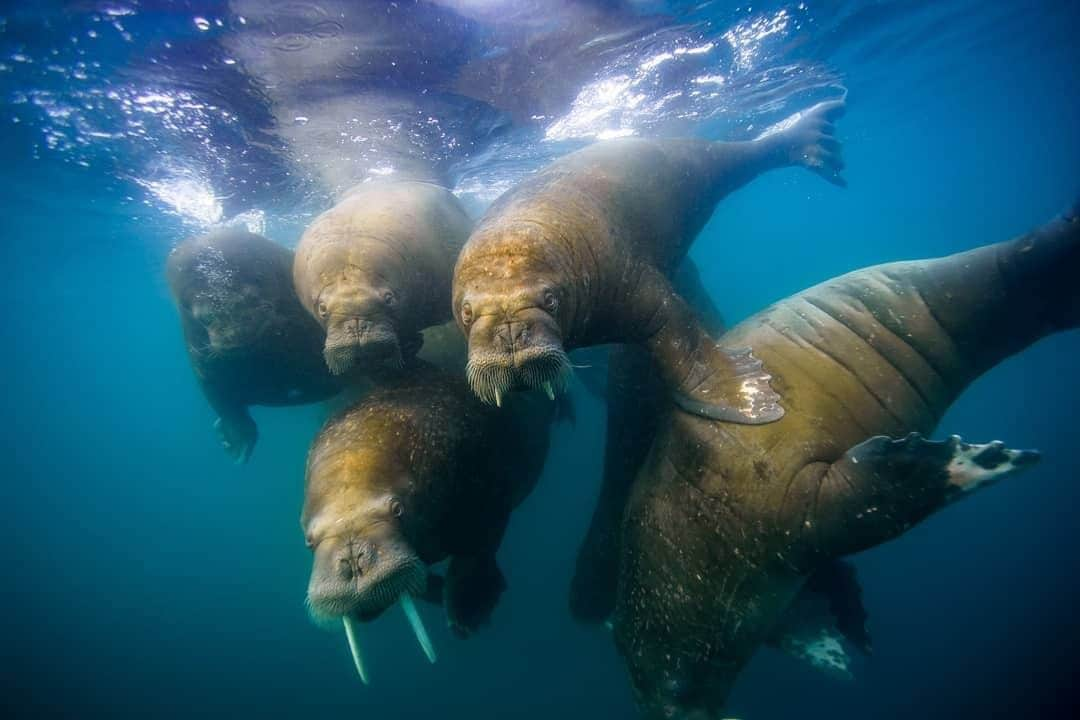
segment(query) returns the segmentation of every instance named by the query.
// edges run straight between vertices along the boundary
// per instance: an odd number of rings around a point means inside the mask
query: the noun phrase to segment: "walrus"
[[[459,635],[468,635],[486,623],[506,585],[495,558],[512,511],[533,489],[543,467],[556,406],[536,393],[520,395],[500,413],[475,399],[459,373],[449,373],[416,359],[401,373],[378,385],[351,408],[329,420],[313,442],[307,460],[305,499],[301,522],[314,559],[307,595],[308,608],[316,623],[343,623],[360,677],[368,681],[357,637],[359,623],[373,619],[397,602],[403,606],[430,660],[435,654],[411,598],[441,595],[450,627]],[[449,557],[445,580],[439,583],[426,568]]]
[[[1019,238],[939,259],[884,264],[838,277],[786,299],[744,321],[719,339],[723,348],[749,347],[770,369],[788,413],[774,424],[751,426],[712,420],[672,407],[634,485],[624,514],[619,583],[614,619],[615,643],[627,664],[639,704],[649,718],[718,718],[734,679],[804,585],[822,564],[893,539],[931,514],[985,486],[1033,466],[1038,453],[1008,449],[1002,443],[968,444],[955,435],[941,442],[927,439],[951,403],[977,376],[1046,335],[1080,326],[1080,202],[1062,217]]]
[[[219,417],[215,423],[225,450],[238,462],[245,462],[252,453],[259,432],[247,408],[253,405],[295,405],[320,401],[335,395],[342,386],[326,369],[321,358],[322,331],[297,301],[292,282],[293,252],[259,235],[236,228],[227,228],[184,241],[168,256],[166,272],[171,293],[177,305],[189,359],[204,395]]]
[[[563,157],[499,198],[484,216],[462,250],[453,275],[453,313],[469,342],[468,380],[483,401],[498,405],[505,394],[521,387],[543,388],[550,396],[564,384],[571,367],[566,352],[577,347],[608,343],[635,343],[647,346],[665,383],[684,406],[709,416],[745,423],[773,422],[783,413],[760,362],[744,351],[722,355],[691,308],[673,289],[669,276],[722,198],[767,170],[799,164],[840,185],[842,164],[833,122],[844,110],[844,100],[832,100],[797,114],[756,140],[747,142],[713,142],[697,139],[652,140],[628,138],[599,142]]]
[[[389,180],[360,184],[346,194],[339,203],[316,218],[303,235],[297,249],[293,272],[297,297],[326,332],[323,353],[327,367],[337,376],[357,366],[363,370],[397,368],[419,350],[422,329],[450,320],[449,296],[452,267],[472,225],[470,220],[450,190],[433,183],[404,180]]]

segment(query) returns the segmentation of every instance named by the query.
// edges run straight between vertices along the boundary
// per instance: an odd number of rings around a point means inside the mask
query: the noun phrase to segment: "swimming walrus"
[[[341,386],[327,371],[321,357],[322,331],[302,308],[293,291],[292,276],[293,252],[267,239],[241,229],[228,228],[184,241],[169,254],[166,271],[170,290],[177,305],[189,358],[203,393],[219,417],[215,424],[225,450],[239,462],[249,459],[259,434],[247,407],[254,405],[296,405],[323,400],[337,393]]]
[[[674,408],[664,423],[631,493],[623,518],[622,556],[614,626],[616,643],[628,666],[639,703],[649,718],[717,718],[734,679],[813,572],[830,560],[872,547],[898,536],[934,512],[984,486],[1033,465],[1037,453],[1007,449],[999,442],[973,446],[955,436],[939,442],[926,439],[951,403],[978,375],[1048,334],[1080,326],[1080,202],[1069,214],[1023,237],[940,259],[887,264],[843,275],[777,303],[721,336],[723,348],[751,347],[770,369],[788,413],[773,425],[749,426],[708,420]]]
[[[422,329],[450,320],[449,296],[452,267],[472,224],[451,191],[433,183],[402,180],[363,183],[350,190],[337,205],[316,218],[303,235],[296,252],[294,278],[296,292],[304,306],[326,330],[324,358],[331,372],[340,375],[359,363],[366,370],[398,367],[419,349]]]
[[[499,198],[484,216],[462,250],[454,272],[453,313],[469,342],[469,382],[484,401],[497,404],[511,389],[540,386],[552,395],[571,370],[566,351],[585,346],[615,342],[643,344],[649,349],[666,384],[686,406],[710,416],[748,423],[772,422],[783,413],[758,360],[743,352],[722,355],[688,304],[672,288],[670,275],[722,198],[767,170],[794,165],[807,167],[839,185],[842,164],[832,122],[845,109],[842,99],[818,104],[754,141],[725,143],[693,139],[657,140],[629,138],[600,142],[563,157]]]
[[[451,629],[464,636],[486,623],[506,585],[495,558],[513,508],[531,492],[543,467],[556,406],[537,394],[521,394],[500,413],[476,400],[459,374],[450,374],[414,359],[403,372],[389,379],[326,424],[311,446],[307,463],[305,501],[301,520],[307,543],[315,555],[306,599],[314,620],[343,622],[361,677],[367,680],[356,637],[358,622],[373,619],[395,603],[402,603],[429,658],[435,657],[412,603],[412,596],[438,594],[439,587],[429,587],[428,566],[450,557],[441,595]]]

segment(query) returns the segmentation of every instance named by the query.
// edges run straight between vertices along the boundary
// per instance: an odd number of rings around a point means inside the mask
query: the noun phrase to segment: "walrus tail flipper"
[[[764,132],[757,140],[774,144],[780,165],[796,165],[804,167],[819,175],[832,184],[846,188],[846,181],[840,176],[845,164],[841,155],[841,145],[835,136],[835,123],[846,111],[845,98],[821,102],[786,119]]]
[[[867,615],[862,603],[861,591],[854,566],[844,561],[830,561],[808,578],[802,589],[778,623],[767,642],[799,660],[803,660],[823,671],[846,678],[852,678],[852,661],[848,648],[853,647],[864,654],[870,654],[870,638],[865,626]]]
[[[955,435],[943,441],[929,441],[916,432],[901,439],[876,436],[854,447],[824,473],[818,493],[816,516],[808,516],[804,524],[809,538],[819,550],[835,557],[861,551],[896,537],[937,510],[977,489],[1027,469],[1038,461],[1040,455],[1036,451],[1006,449],[1003,443],[967,444]]]

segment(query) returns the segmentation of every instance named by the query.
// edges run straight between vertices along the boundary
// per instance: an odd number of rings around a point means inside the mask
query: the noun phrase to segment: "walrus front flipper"
[[[753,425],[773,422],[783,417],[784,411],[779,402],[780,397],[770,386],[771,377],[749,348],[728,352],[717,348],[709,364],[697,363],[682,388],[673,391],[673,399],[677,406],[687,412],[714,420]]]
[[[1036,451],[1006,449],[1003,443],[967,444],[955,435],[943,441],[929,441],[916,432],[897,440],[884,436],[876,436],[854,447],[828,469],[822,478],[814,515],[808,516],[804,524],[810,537],[816,539],[820,549],[834,555],[843,555],[864,550],[893,538],[939,509],[977,489],[1024,470],[1037,462],[1039,455]]]
[[[237,410],[221,414],[214,424],[214,428],[220,437],[222,447],[229,456],[238,464],[246,463],[250,457],[258,437],[257,426],[245,407]]]
[[[445,580],[444,599],[449,627],[457,635],[464,638],[475,632],[488,622],[500,596],[506,587],[505,578],[496,563],[494,555],[470,556],[455,555],[451,558]]]
[[[651,354],[661,378],[672,394],[677,405],[687,412],[716,420],[753,425],[774,422],[784,415],[779,396],[770,385],[771,376],[749,349],[728,350],[716,342],[704,326],[698,314],[674,289],[662,274],[650,268],[644,268],[636,290],[628,300],[632,303],[630,332],[639,334]]]
[[[870,636],[866,629],[867,614],[862,603],[861,590],[853,565],[843,561],[831,561],[811,575],[769,637],[767,643],[827,673],[850,679],[852,659],[848,648],[853,648],[864,654],[869,654],[871,650]]]

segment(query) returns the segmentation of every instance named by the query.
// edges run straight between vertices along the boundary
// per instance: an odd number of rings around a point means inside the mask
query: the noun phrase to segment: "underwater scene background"
[[[539,488],[515,514],[499,556],[509,587],[486,630],[463,642],[447,632],[438,609],[421,606],[441,659],[429,666],[397,612],[364,628],[371,686],[358,684],[343,637],[310,624],[303,601],[311,561],[299,525],[305,454],[326,408],[255,408],[261,438],[250,462],[237,467],[217,448],[212,414],[193,379],[164,277],[165,258],[176,243],[221,222],[241,222],[292,248],[309,219],[331,204],[331,159],[353,148],[379,169],[413,153],[440,166],[475,215],[527,172],[592,140],[631,134],[745,139],[815,101],[847,93],[848,113],[839,123],[849,187],[839,190],[796,168],[765,175],[723,202],[690,252],[729,325],[791,293],[848,270],[885,261],[942,255],[1011,237],[1050,219],[1080,194],[1080,12],[1075,3],[966,2],[550,2],[450,0],[443,2],[268,4],[312,18],[306,34],[280,33],[278,49],[244,41],[259,4],[214,2],[4,3],[0,25],[2,328],[7,386],[3,497],[4,715],[34,717],[284,717],[313,716],[583,718],[636,716],[625,672],[606,630],[576,626],[567,610],[568,583],[599,485],[605,409],[575,384],[576,426],[558,425]],[[726,712],[738,718],[1065,717],[1076,698],[1077,507],[1080,503],[1080,336],[1074,331],[1049,338],[984,375],[949,411],[937,433],[1042,450],[1040,467],[940,513],[897,540],[856,556],[875,650],[848,681],[831,677],[765,648],[737,682]],[[325,103],[301,114],[305,67],[268,70],[259,53],[300,51],[355,26],[372,28],[367,69],[321,87],[373,111],[341,146],[305,129],[336,121]],[[378,116],[389,107],[420,107],[414,117]]]

